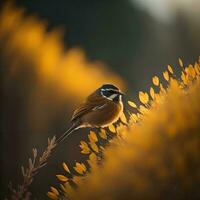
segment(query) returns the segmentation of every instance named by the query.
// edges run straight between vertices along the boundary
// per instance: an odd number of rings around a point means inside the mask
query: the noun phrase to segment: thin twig
[[[11,194],[10,198],[13,200],[29,200],[31,195],[31,194],[28,190],[28,188],[31,184],[33,181],[34,177],[42,167],[43,167],[47,164],[47,160],[50,156],[53,150],[56,146],[56,138],[55,136],[51,139],[48,138],[48,145],[45,150],[39,158],[38,157],[37,149],[35,148],[32,149],[33,156],[32,160],[30,157],[28,163],[29,163],[27,168],[25,169],[23,165],[21,168],[21,169],[23,177],[23,183],[17,186],[17,190],[13,188],[11,182],[9,185],[9,189],[10,189],[12,194]]]

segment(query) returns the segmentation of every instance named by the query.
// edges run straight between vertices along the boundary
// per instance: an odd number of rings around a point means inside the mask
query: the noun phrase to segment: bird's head
[[[99,89],[100,89],[100,92],[101,96],[107,99],[112,101],[117,102],[121,100],[121,96],[124,94],[118,89],[120,88],[118,88],[112,84],[106,84],[102,85]]]

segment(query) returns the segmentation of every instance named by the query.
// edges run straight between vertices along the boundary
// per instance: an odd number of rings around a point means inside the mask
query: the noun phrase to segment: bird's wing
[[[98,106],[97,106],[92,109],[93,111],[102,109],[103,108],[106,106],[106,102],[105,104]]]
[[[92,95],[90,95],[86,100],[86,101],[79,106],[74,112],[72,116],[71,121],[73,121],[82,116],[88,113],[96,110],[99,109],[103,108],[106,104],[105,100],[101,97],[97,95],[92,97]]]

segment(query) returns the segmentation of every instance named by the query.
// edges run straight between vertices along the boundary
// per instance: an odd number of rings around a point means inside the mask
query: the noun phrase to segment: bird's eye
[[[117,96],[118,96],[118,95],[117,91],[113,90],[102,90],[101,92],[103,96],[109,98],[113,98]]]
[[[110,91],[102,91],[103,96],[108,97],[111,95]]]
[[[109,90],[107,91],[111,94],[117,94],[117,92],[113,90]]]

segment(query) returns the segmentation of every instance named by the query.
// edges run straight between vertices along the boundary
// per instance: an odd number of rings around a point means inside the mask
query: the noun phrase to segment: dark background
[[[195,62],[200,53],[200,29],[199,16],[195,11],[199,5],[197,1],[190,5],[191,11],[186,11],[182,6],[176,8],[172,18],[164,20],[158,17],[152,16],[148,9],[138,7],[133,1],[123,0],[87,0],[83,1],[79,0],[52,0],[46,1],[37,0],[33,1],[16,1],[14,4],[16,8],[25,8],[25,16],[30,16],[34,15],[37,19],[42,21],[47,24],[46,29],[47,33],[57,28],[63,29],[64,33],[62,43],[66,51],[76,47],[83,49],[89,62],[100,61],[105,64],[109,70],[121,77],[126,84],[127,98],[132,98],[135,100],[139,90],[148,90],[151,83],[151,77],[156,74],[160,75],[169,63],[173,66],[178,66],[178,58],[181,57],[186,65]],[[6,56],[4,45],[4,41],[0,40],[1,49],[0,54],[1,76],[2,74],[1,133],[1,199],[8,193],[6,188],[10,179],[16,184],[20,182],[21,175],[20,170],[21,164],[26,165],[28,158],[31,154],[32,147],[37,147],[40,152],[46,143],[47,137],[63,132],[67,127],[69,119],[74,108],[80,100],[75,96],[67,102],[64,97],[59,105],[57,97],[48,92],[44,95],[43,104],[47,107],[35,109],[36,120],[33,124],[27,110],[27,99],[35,84],[35,78],[33,78],[31,69],[27,69],[13,79],[7,80],[8,69],[10,60],[16,58],[11,56]],[[32,185],[31,190],[38,199],[44,199],[49,186],[58,184],[54,174],[62,173],[61,166],[62,162],[65,161],[73,167],[75,160],[85,160],[80,155],[80,150],[78,146],[81,139],[86,139],[87,130],[83,130],[72,136],[59,147],[54,157],[50,159],[49,164],[46,168],[42,170]],[[42,126],[38,125],[42,120]]]

